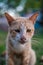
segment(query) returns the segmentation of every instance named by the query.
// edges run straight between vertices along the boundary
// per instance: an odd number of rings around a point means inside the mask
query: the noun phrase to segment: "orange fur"
[[[36,59],[35,53],[32,48],[31,45],[31,39],[34,34],[34,25],[36,18],[38,15],[38,13],[33,14],[28,20],[28,18],[20,17],[14,19],[7,13],[5,13],[5,15],[8,21],[8,23],[12,25],[9,25],[8,36],[7,35],[7,40],[6,44],[8,44],[7,47],[8,45],[8,50],[7,48],[8,54],[7,52],[8,56],[7,60],[9,60],[7,62],[9,63],[6,65],[35,65]]]

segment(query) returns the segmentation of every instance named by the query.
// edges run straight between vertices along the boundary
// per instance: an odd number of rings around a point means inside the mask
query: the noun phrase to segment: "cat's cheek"
[[[31,38],[32,38],[34,34],[34,30],[31,34]]]
[[[10,30],[10,34],[12,38],[15,38],[17,33],[14,31],[11,32]]]
[[[30,38],[30,35],[29,37],[28,32],[25,36],[26,38],[27,43],[28,42]]]
[[[31,32],[29,33],[27,33],[26,37],[27,35],[27,38],[31,39],[33,35]]]

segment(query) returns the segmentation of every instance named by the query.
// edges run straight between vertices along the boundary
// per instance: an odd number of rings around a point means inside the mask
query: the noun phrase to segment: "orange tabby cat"
[[[35,65],[36,60],[36,56],[34,51],[31,46],[31,39],[34,34],[34,24],[36,19],[38,15],[38,13],[33,14],[30,18],[20,17],[18,17],[14,19],[7,13],[5,13],[5,15],[8,21],[9,26],[7,39],[6,44],[7,51],[6,56],[6,65]]]

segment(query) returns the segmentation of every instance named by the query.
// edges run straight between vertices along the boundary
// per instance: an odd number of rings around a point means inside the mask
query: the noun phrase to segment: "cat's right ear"
[[[11,25],[12,21],[14,21],[14,18],[7,13],[5,13],[5,17],[6,17],[9,25]]]

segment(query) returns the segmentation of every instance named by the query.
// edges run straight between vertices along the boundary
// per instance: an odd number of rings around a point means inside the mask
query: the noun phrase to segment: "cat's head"
[[[33,14],[30,18],[20,17],[15,18],[14,16],[14,18],[12,17],[7,13],[5,13],[5,15],[8,21],[9,27],[9,32],[12,39],[16,41],[14,42],[17,42],[23,44],[30,42],[28,41],[31,40],[31,39],[34,34],[34,26],[36,19],[38,15],[38,13]]]

